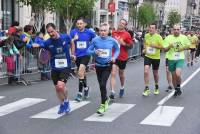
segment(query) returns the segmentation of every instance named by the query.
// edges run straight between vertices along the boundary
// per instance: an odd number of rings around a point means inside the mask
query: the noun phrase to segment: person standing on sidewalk
[[[107,81],[110,75],[112,67],[112,64],[115,63],[116,60],[119,54],[119,50],[120,50],[118,42],[113,38],[109,36],[108,35],[109,31],[109,27],[108,24],[104,23],[100,26],[100,36],[97,37],[93,39],[90,47],[88,48],[87,53],[95,56],[96,71],[97,77],[99,84],[101,95],[101,103],[97,111],[98,114],[103,114],[107,111],[108,107],[109,99],[107,96],[107,92],[106,87]],[[113,54],[112,53],[113,48],[115,50]]]
[[[178,96],[182,94],[181,87],[181,79],[182,69],[184,65],[185,56],[184,51],[184,50],[188,50],[190,46],[190,42],[187,36],[181,34],[180,31],[180,26],[179,24],[175,24],[173,27],[173,35],[169,35],[165,38],[163,46],[164,46],[164,50],[169,53],[168,58],[168,62],[169,70],[172,74],[172,82],[175,89],[174,95],[175,97]]]
[[[113,30],[112,33],[112,37],[116,39],[120,45],[120,53],[116,61],[112,66],[111,78],[110,80],[111,88],[110,99],[115,99],[116,77],[117,73],[119,73],[119,76],[121,85],[120,89],[119,96],[121,99],[124,95],[125,86],[124,88],[125,82],[125,75],[124,70],[125,70],[128,58],[128,49],[132,48],[133,46],[133,39],[132,39],[130,34],[126,31],[126,27],[128,23],[127,22],[125,19],[121,19],[119,22],[117,30]]]
[[[75,62],[76,60],[76,65],[78,68],[79,84],[79,88],[78,93],[75,99],[75,100],[79,102],[82,101],[83,97],[82,93],[84,88],[84,95],[85,99],[89,98],[89,87],[87,86],[86,73],[86,68],[90,60],[90,56],[86,53],[87,49],[89,46],[90,41],[96,36],[94,32],[90,30],[85,28],[86,24],[83,18],[79,18],[76,23],[77,28],[76,28],[71,31],[70,35],[72,39],[74,50],[76,52],[72,52]]]

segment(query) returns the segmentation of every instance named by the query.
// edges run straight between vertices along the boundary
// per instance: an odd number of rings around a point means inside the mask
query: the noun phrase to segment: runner
[[[133,46],[133,38],[132,40],[131,36],[125,29],[127,25],[127,21],[125,19],[121,19],[119,22],[117,30],[113,30],[112,33],[112,37],[113,37],[117,40],[120,45],[120,53],[116,61],[112,66],[111,79],[110,78],[111,88],[110,99],[114,99],[115,97],[115,89],[116,81],[115,81],[117,73],[119,72],[120,83],[121,85],[119,95],[120,98],[124,96],[124,92],[125,76],[124,71],[126,67],[126,65],[128,58],[128,49],[132,48]]]
[[[70,112],[70,106],[67,92],[66,87],[66,83],[70,74],[71,63],[69,49],[69,45],[71,41],[71,39],[69,35],[65,34],[61,34],[56,31],[56,26],[52,23],[50,23],[46,25],[46,27],[47,31],[50,36],[50,38],[44,42],[44,46],[43,47],[48,50],[51,54],[51,58],[50,63],[52,68],[51,73],[51,75],[53,82],[54,83],[57,96],[61,103],[58,112],[58,114],[66,113]]]
[[[168,87],[165,91],[167,92],[172,91],[173,87],[172,84],[173,86],[172,81],[172,76],[169,70],[168,60],[168,56],[169,54],[168,53],[170,52],[166,52],[165,56],[166,62],[165,61],[166,69],[166,76],[168,84]]]
[[[188,36],[190,40],[191,43],[190,48],[188,55],[188,61],[187,65],[189,68],[190,64],[192,67],[194,62],[195,56],[195,54],[198,43],[198,38],[194,33],[192,30],[190,33],[190,36]]]
[[[108,108],[108,106],[109,100],[107,96],[107,92],[106,87],[107,81],[111,72],[112,67],[112,63],[114,63],[119,54],[119,46],[116,40],[109,36],[108,35],[109,31],[109,27],[108,24],[104,23],[100,26],[100,36],[93,39],[90,47],[89,47],[87,51],[91,56],[92,53],[95,57],[96,71],[97,77],[99,84],[101,95],[101,103],[97,111],[98,114],[104,114]],[[114,47],[115,51],[112,58],[112,50]]]
[[[90,60],[90,56],[86,53],[87,49],[89,46],[89,42],[95,37],[95,33],[94,32],[90,30],[85,28],[86,24],[83,18],[81,18],[77,20],[76,24],[77,28],[73,29],[70,34],[70,35],[72,39],[73,44],[75,48],[74,52],[71,53],[74,55],[75,55],[74,58],[76,62],[76,66],[78,67],[79,83],[79,90],[76,98],[74,99],[79,102],[82,101],[82,97],[83,87],[84,89],[84,97],[85,99],[89,98],[89,87],[87,86],[86,73],[86,68]]]
[[[173,87],[172,80],[172,76],[170,70],[169,72],[168,60],[169,52],[167,52],[165,53],[165,57],[166,63],[165,61],[166,69],[166,76],[168,84],[168,87],[165,91],[167,92],[172,91]],[[171,28],[170,33],[170,35],[173,34],[173,28]]]
[[[159,94],[159,86],[158,84],[159,80],[159,76],[158,72],[160,61],[160,52],[163,47],[162,45],[163,41],[162,37],[157,33],[156,32],[157,27],[155,23],[151,23],[149,27],[149,33],[146,34],[144,40],[144,47],[143,51],[145,55],[144,58],[144,76],[145,88],[143,94],[143,96],[148,96],[150,94],[149,83],[149,74],[151,65],[152,65],[153,75],[154,76],[155,88],[153,91],[154,94],[157,95]]]
[[[190,42],[186,36],[181,34],[180,33],[180,26],[179,24],[175,24],[173,27],[173,35],[170,35],[165,38],[164,43],[164,47],[165,51],[168,51],[168,60],[169,70],[172,74],[172,82],[175,89],[175,91],[174,96],[181,95],[182,93],[180,85],[181,85],[181,76],[182,70],[184,63],[185,56],[183,51],[189,49]]]

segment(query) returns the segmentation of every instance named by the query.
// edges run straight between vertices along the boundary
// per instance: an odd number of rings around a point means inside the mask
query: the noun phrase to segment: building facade
[[[117,24],[119,20],[123,18],[124,19],[129,20],[129,4],[128,0],[98,0],[95,5],[93,12],[93,19],[92,23],[93,27],[99,27],[101,23],[105,22],[109,24],[111,28],[117,28]],[[111,6],[114,7],[113,12],[110,11],[109,6],[110,3],[114,4]]]

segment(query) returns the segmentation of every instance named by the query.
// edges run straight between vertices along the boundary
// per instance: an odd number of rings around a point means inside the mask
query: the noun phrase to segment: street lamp
[[[192,19],[194,15],[194,11],[196,8],[196,4],[195,0],[191,0],[193,1],[190,3],[191,10],[190,15],[190,31],[192,28]]]
[[[139,0],[133,0],[132,5],[135,10],[135,13],[133,17],[133,24],[136,28],[137,20],[137,9],[138,11],[137,6],[139,4]]]

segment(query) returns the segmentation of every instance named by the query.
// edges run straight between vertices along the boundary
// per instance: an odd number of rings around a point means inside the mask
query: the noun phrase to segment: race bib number
[[[180,58],[180,52],[175,52],[174,55],[174,60],[179,60]]]
[[[156,49],[151,47],[147,47],[147,54],[155,54],[156,53]]]
[[[64,68],[68,66],[67,61],[67,59],[55,59],[55,67],[58,68]]]
[[[85,41],[77,41],[77,48],[79,49],[83,49],[87,48],[87,45]]]
[[[110,53],[109,49],[97,49],[101,52],[100,53],[99,57],[104,58],[108,58],[109,56],[109,51]]]

